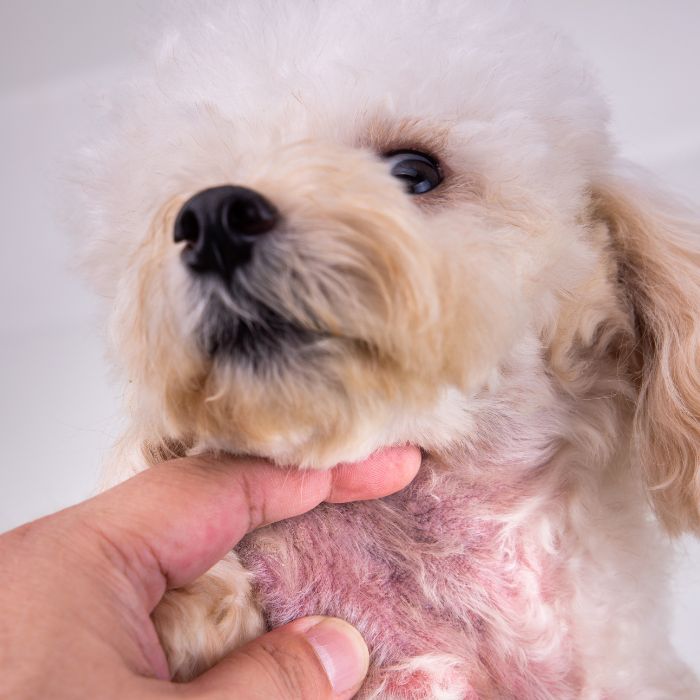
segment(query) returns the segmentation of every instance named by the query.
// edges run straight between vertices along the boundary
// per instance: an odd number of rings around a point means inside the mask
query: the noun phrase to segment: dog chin
[[[407,407],[400,402],[375,403],[374,410],[351,419],[340,428],[322,435],[317,426],[303,426],[295,421],[293,416],[277,430],[272,430],[253,438],[250,431],[226,435],[223,431],[200,437],[190,450],[190,454],[213,452],[253,456],[267,459],[281,466],[293,465],[301,469],[326,470],[339,464],[361,461],[376,451],[391,446],[413,444],[427,451],[440,452],[451,449],[464,442],[465,434],[473,429],[473,398],[453,387],[447,387],[438,391],[434,402],[419,409]]]

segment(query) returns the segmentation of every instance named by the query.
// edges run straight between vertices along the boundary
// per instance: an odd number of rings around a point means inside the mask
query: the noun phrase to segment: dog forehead
[[[276,119],[283,108],[299,115],[312,113],[341,124],[343,117],[367,109],[413,117],[493,119],[506,112],[522,111],[538,118],[579,120],[591,128],[591,113],[605,117],[605,109],[592,89],[585,70],[567,43],[530,19],[519,2],[500,0],[386,0],[343,2],[336,0],[240,0],[236,2],[214,2],[177,19],[158,53],[157,88],[172,101],[212,104],[228,117],[264,121]]]

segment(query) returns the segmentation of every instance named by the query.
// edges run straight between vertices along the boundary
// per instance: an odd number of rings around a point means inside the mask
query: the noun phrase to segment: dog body
[[[386,445],[411,442],[425,451],[422,472],[407,490],[378,502],[320,506],[310,514],[254,532],[227,559],[185,590],[172,591],[153,614],[175,675],[187,679],[263,629],[308,614],[334,614],[357,625],[371,648],[373,664],[363,698],[606,698],[696,698],[700,687],[669,646],[662,588],[670,549],[648,503],[671,533],[698,528],[698,514],[700,226],[695,216],[645,184],[646,178],[618,161],[607,134],[605,107],[570,47],[526,19],[512,2],[278,2],[213,3],[163,43],[153,75],[135,84],[114,111],[113,136],[90,151],[85,204],[89,267],[112,303],[113,352],[128,376],[129,427],[109,466],[109,482],[175,454],[222,450],[318,469],[361,458]]]

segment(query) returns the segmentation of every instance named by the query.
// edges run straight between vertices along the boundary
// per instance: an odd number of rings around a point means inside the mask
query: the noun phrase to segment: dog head
[[[155,70],[118,101],[112,138],[93,149],[85,209],[91,242],[88,262],[114,304],[113,343],[131,383],[136,419],[152,436],[207,444],[315,467],[359,457],[383,443],[407,440],[429,445],[455,439],[466,429],[456,400],[488,387],[524,334],[541,339],[543,354],[559,360],[625,346],[624,374],[638,391],[637,433],[650,482],[661,486],[659,504],[669,523],[694,521],[697,490],[697,254],[681,236],[686,224],[642,201],[618,175],[606,132],[607,110],[569,46],[523,18],[510,2],[273,2],[253,0],[212,6],[206,18],[183,18],[161,47]],[[683,498],[686,516],[672,515]]]

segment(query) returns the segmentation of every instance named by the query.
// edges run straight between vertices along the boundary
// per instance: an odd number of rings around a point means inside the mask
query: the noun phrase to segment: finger
[[[332,478],[330,493],[324,500],[328,502],[338,503],[379,498],[399,491],[411,482],[416,474],[421,462],[420,452],[412,447],[381,449],[362,462],[341,464],[329,473]]]
[[[177,460],[151,468],[118,486],[67,512],[93,526],[102,552],[127,576],[149,611],[159,601],[166,588],[180,586],[198,577],[226,554],[248,531],[272,522],[304,513],[328,498],[336,502],[384,496],[405,486],[414,476],[420,464],[420,454],[416,448],[399,447],[383,450],[360,463],[342,465],[339,469],[327,471],[303,471],[279,468],[261,460],[233,458],[218,461],[202,458]]]
[[[342,700],[353,697],[358,690],[367,672],[369,659],[368,650],[358,631],[345,622],[334,618],[311,617],[298,620],[258,638],[231,654],[188,686],[193,698],[199,697],[246,700],[275,698],[281,700]]]

